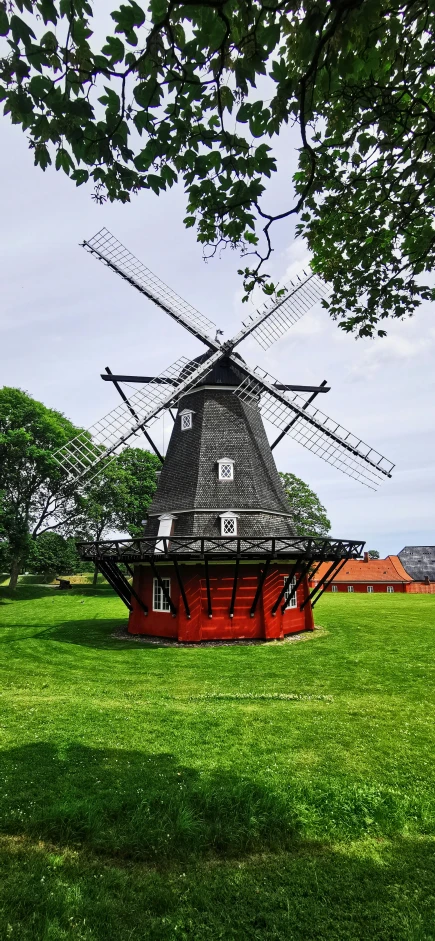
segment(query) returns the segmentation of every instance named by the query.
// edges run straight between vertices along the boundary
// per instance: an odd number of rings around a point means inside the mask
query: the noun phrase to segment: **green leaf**
[[[154,22],[158,22],[163,19],[167,11],[167,4],[166,0],[150,0],[150,8],[152,16]]]
[[[0,36],[6,36],[9,31],[9,22],[8,17],[6,11],[3,7],[0,7]]]
[[[118,37],[108,36],[106,38],[107,42],[102,48],[102,52],[110,59],[113,64],[123,61],[125,53],[125,48],[123,42]]]
[[[10,28],[12,32],[13,38],[16,43],[22,42],[26,46],[30,45],[32,40],[36,38],[33,31],[24,20],[17,16],[13,15],[10,22]]]
[[[79,186],[87,182],[89,178],[89,171],[82,169],[75,169],[71,175],[71,178],[75,181],[77,186]]]
[[[74,167],[73,161],[70,155],[64,148],[61,148],[57,151],[55,163],[56,170],[63,169],[66,174],[69,175],[69,171]]]

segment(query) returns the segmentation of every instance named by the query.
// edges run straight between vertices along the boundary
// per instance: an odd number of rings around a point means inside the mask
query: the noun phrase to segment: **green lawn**
[[[113,640],[111,634],[125,619],[125,608],[108,589],[81,587],[63,595],[48,588],[22,586],[13,601],[5,588],[0,590],[0,699],[1,773],[0,840],[0,941],[173,941],[241,941],[247,939],[303,941],[430,941],[435,941],[435,739],[434,710],[435,596],[325,596],[314,611],[322,630],[290,643],[239,647],[170,648]]]

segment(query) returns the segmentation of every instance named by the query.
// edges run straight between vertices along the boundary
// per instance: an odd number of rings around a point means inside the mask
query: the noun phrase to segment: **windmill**
[[[284,295],[247,318],[231,341],[220,342],[221,330],[157,278],[105,228],[82,246],[165,312],[203,343],[207,351],[192,361],[183,356],[158,376],[114,375],[107,366],[102,378],[113,383],[123,400],[118,407],[55,453],[57,462],[77,485],[97,474],[107,461],[143,433],[161,460],[163,467],[142,538],[81,544],[82,557],[95,562],[130,610],[129,630],[190,640],[262,636],[274,637],[312,626],[312,608],[343,562],[360,554],[363,544],[359,541],[320,539],[295,536],[292,521],[271,452],[286,434],[333,466],[373,490],[386,477],[391,477],[394,465],[313,405],[314,398],[329,391],[325,380],[317,386],[283,384],[259,367],[250,368],[235,349],[250,335],[266,350],[311,308],[328,294],[328,287],[314,272],[303,272],[287,286]],[[149,434],[154,422],[168,409],[175,421],[165,460]],[[325,560],[331,563],[323,579],[309,589],[309,580]],[[270,446],[263,425],[263,418],[277,427],[279,434]],[[123,575],[118,563],[134,564],[133,586]],[[127,397],[121,384],[138,383],[139,389]]]

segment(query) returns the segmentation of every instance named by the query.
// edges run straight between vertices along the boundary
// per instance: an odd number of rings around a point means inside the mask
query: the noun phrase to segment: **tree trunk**
[[[97,565],[95,565],[93,577],[93,581],[92,583],[93,587],[96,587],[97,584],[98,574],[99,571]]]
[[[12,560],[10,571],[10,576],[9,587],[11,590],[15,590],[17,585],[18,577],[20,572],[21,562],[20,557]]]

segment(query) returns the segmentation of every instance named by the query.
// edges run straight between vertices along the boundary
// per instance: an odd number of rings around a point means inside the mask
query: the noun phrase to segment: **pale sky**
[[[99,378],[106,364],[116,373],[158,374],[181,355],[198,355],[204,350],[199,342],[78,246],[105,225],[156,274],[223,329],[227,339],[236,332],[247,307],[241,304],[240,257],[229,249],[205,265],[193,231],[184,229],[185,204],[181,187],[159,197],[145,191],[132,199],[131,205],[94,205],[90,189],[76,188],[63,174],[34,168],[24,134],[0,117],[1,258],[0,385],[18,386],[48,406],[61,410],[76,424],[87,427],[119,403],[115,390]],[[377,548],[382,554],[397,553],[405,544],[435,544],[434,472],[435,468],[435,325],[432,305],[426,304],[410,321],[391,323],[387,339],[359,340],[342,333],[320,307],[304,317],[281,341],[265,353],[250,339],[239,350],[251,366],[259,364],[282,382],[316,384],[327,378],[332,392],[317,399],[320,408],[396,464],[392,480],[385,480],[376,494],[340,473],[286,437],[273,453],[279,470],[300,475],[318,494],[330,515],[333,536],[366,540],[367,548]],[[307,256],[304,244],[294,240],[294,223],[286,221],[274,231],[275,250],[270,270],[275,279],[300,266]],[[295,159],[291,136],[279,143],[284,172],[272,185],[269,206],[287,208],[292,199],[288,179]],[[162,445],[163,429],[161,421],[154,426],[157,442]],[[265,425],[271,441],[278,434],[274,427]],[[165,446],[172,423],[169,419],[165,429]]]

